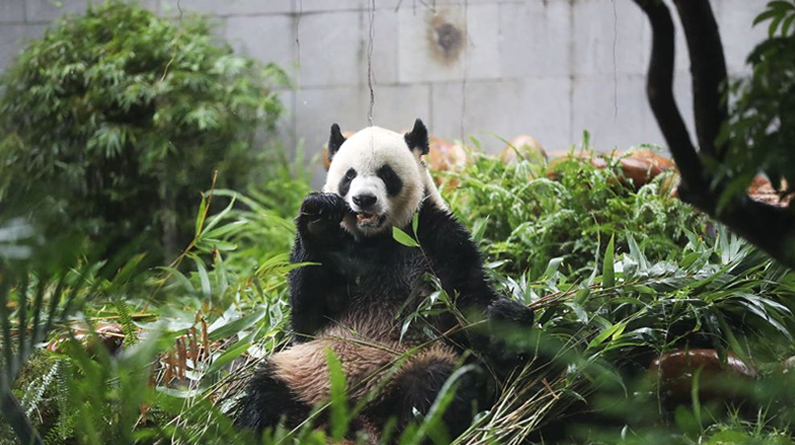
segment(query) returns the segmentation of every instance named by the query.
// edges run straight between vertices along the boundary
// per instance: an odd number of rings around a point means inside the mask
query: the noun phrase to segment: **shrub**
[[[650,258],[657,261],[677,252],[688,242],[684,232],[704,225],[706,218],[680,200],[669,197],[668,175],[663,175],[636,191],[623,185],[619,156],[593,153],[589,150],[578,150],[547,165],[525,160],[510,166],[487,156],[478,156],[459,177],[461,186],[448,196],[452,206],[462,220],[473,222],[473,232],[493,260],[506,261],[502,272],[516,274],[528,270],[535,279],[545,272],[550,259],[558,258],[569,272],[590,272],[596,253],[604,251],[611,236],[623,241],[625,233],[633,233]],[[598,168],[593,165],[596,159],[609,168]],[[625,252],[628,246],[620,241],[619,248]]]
[[[240,188],[256,175],[259,156],[253,145],[258,127],[271,131],[283,108],[272,87],[285,83],[283,72],[273,65],[264,66],[233,54],[229,47],[218,43],[206,21],[197,17],[183,18],[178,24],[139,7],[111,1],[100,7],[89,7],[84,17],[66,16],[29,45],[2,79],[4,90],[0,103],[0,204],[11,213],[32,213],[40,219],[56,218],[58,231],[65,226],[106,241],[106,256],[135,238],[145,242],[151,257],[169,256],[190,240],[192,225],[197,195],[211,186],[214,170],[218,170],[218,187]]]

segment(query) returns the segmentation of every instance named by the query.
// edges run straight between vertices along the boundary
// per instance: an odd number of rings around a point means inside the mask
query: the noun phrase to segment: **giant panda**
[[[269,357],[253,375],[238,406],[238,423],[259,432],[284,420],[285,426],[296,427],[310,415],[314,407],[330,398],[330,380],[327,365],[327,349],[335,352],[345,373],[349,401],[354,404],[368,398],[356,422],[376,443],[379,432],[390,419],[396,419],[398,434],[411,422],[428,411],[445,382],[460,364],[463,348],[474,348],[505,362],[504,348],[492,330],[504,324],[530,326],[533,321],[532,309],[496,294],[485,277],[481,257],[467,230],[454,217],[439,194],[422,158],[429,150],[428,130],[418,118],[410,132],[401,134],[371,125],[346,139],[337,124],[332,125],[328,148],[330,166],[322,193],[312,193],[304,199],[296,220],[297,232],[290,262],[311,264],[292,270],[289,275],[291,320],[295,341],[290,347]],[[460,382],[443,419],[452,438],[470,425],[474,404],[485,399],[475,372]],[[417,309],[433,290],[427,283],[426,274],[436,275],[447,294],[455,301],[455,311],[447,311],[410,324],[408,330],[402,333],[403,318]],[[416,235],[420,248],[398,243],[393,236],[393,226],[413,235],[414,214],[418,214]],[[461,324],[461,315],[468,317],[467,322],[492,329],[475,329],[473,334],[445,336]]]

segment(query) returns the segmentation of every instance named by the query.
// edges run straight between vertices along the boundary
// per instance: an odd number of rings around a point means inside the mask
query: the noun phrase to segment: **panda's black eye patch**
[[[349,191],[352,180],[357,176],[357,172],[353,168],[349,168],[341,180],[338,187],[338,193],[342,196],[346,196]]]
[[[402,189],[403,184],[400,178],[389,165],[383,165],[377,172],[378,177],[384,181],[388,195],[393,196],[398,195]]]

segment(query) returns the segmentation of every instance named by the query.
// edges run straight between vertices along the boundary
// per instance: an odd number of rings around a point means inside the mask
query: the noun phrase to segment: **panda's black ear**
[[[328,144],[328,160],[331,161],[333,157],[339,149],[346,139],[341,133],[339,125],[335,122],[331,127],[330,136]]]
[[[421,119],[416,119],[413,129],[409,132],[405,134],[404,138],[409,148],[413,150],[416,149],[420,150],[422,155],[428,154],[429,150],[429,138],[427,130]]]

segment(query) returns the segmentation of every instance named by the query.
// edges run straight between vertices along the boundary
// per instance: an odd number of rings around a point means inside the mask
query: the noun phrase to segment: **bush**
[[[550,259],[557,258],[569,273],[590,273],[597,253],[604,251],[611,237],[615,237],[619,248],[626,251],[628,247],[623,241],[626,233],[632,233],[651,259],[657,261],[677,252],[687,243],[686,230],[696,230],[704,225],[706,218],[681,201],[670,197],[669,174],[662,175],[636,191],[622,184],[621,156],[594,153],[584,148],[547,165],[524,160],[515,165],[506,165],[499,160],[479,155],[458,178],[461,184],[449,197],[452,207],[462,220],[472,222],[474,234],[492,260],[504,262],[503,273],[515,274],[527,271],[535,279],[546,271]],[[596,159],[609,168],[598,168],[593,165]],[[583,146],[588,147],[587,139]]]
[[[256,176],[259,154],[253,145],[257,128],[272,131],[283,107],[271,87],[285,83],[283,72],[273,65],[263,66],[233,54],[228,46],[218,44],[207,22],[198,17],[184,18],[177,24],[142,8],[114,1],[99,7],[90,7],[84,17],[67,16],[47,31],[42,38],[30,43],[1,81],[5,90],[0,101],[0,203],[8,212],[46,219],[60,231],[66,226],[106,242],[105,256],[136,239],[144,242],[151,258],[174,255],[192,236],[197,194],[211,187],[214,170],[218,170],[218,187],[241,188]]]
[[[755,176],[762,172],[770,178],[773,186],[784,195],[795,193],[795,159],[792,148],[792,141],[795,135],[795,52],[795,0],[769,2],[765,10],[754,20],[754,25],[767,26],[768,38],[755,47],[746,61],[752,68],[751,76],[732,82],[728,92],[730,111],[729,119],[724,123],[718,143],[726,145],[722,161],[714,166],[717,178],[726,182],[727,186],[719,204],[726,204],[730,199],[744,195]]]

